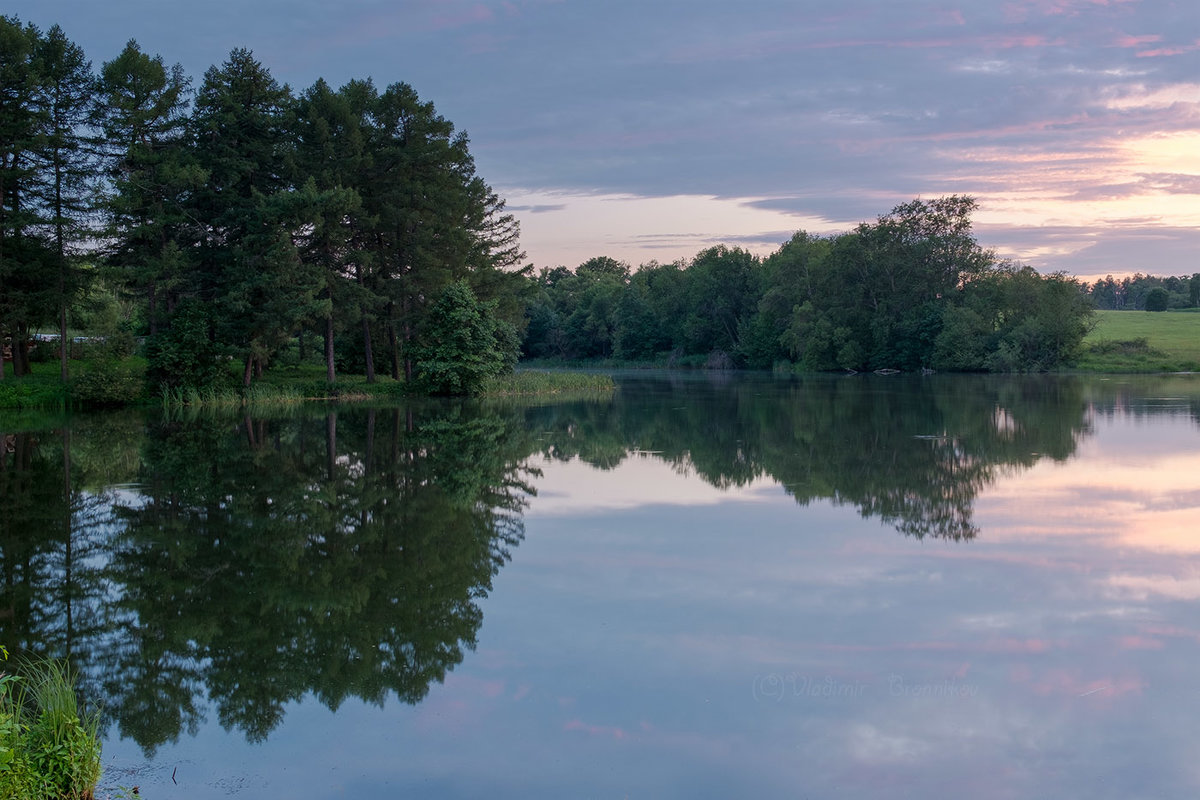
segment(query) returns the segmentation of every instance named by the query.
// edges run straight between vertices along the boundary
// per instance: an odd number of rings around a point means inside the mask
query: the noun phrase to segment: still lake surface
[[[1182,798],[1200,794],[1200,377],[822,377],[786,380],[757,374],[620,374],[614,396],[561,402],[421,403],[395,408],[315,408],[275,417],[140,414],[0,416],[0,640],[11,649],[71,656],[86,694],[105,708],[103,797],[124,785],[153,800],[221,798],[459,797]]]

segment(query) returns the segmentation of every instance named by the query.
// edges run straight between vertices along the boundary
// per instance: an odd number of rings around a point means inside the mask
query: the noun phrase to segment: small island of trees
[[[0,326],[17,377],[30,374],[33,361],[55,350],[62,382],[70,381],[68,336],[81,330],[106,336],[108,356],[129,357],[143,340],[144,373],[111,363],[90,377],[140,387],[129,395],[228,385],[248,387],[284,358],[321,367],[330,386],[344,373],[434,393],[475,393],[486,378],[510,370],[519,356],[557,360],[605,359],[726,368],[832,370],[1046,371],[1072,363],[1089,329],[1094,304],[1087,287],[1062,274],[1046,275],[999,259],[975,240],[970,222],[977,202],[966,195],[914,200],[840,235],[816,236],[800,231],[767,258],[724,246],[706,249],[687,262],[631,266],[602,256],[571,269],[524,266],[516,221],[475,168],[466,137],[404,82],[380,89],[368,78],[334,89],[322,79],[297,94],[243,48],[207,71],[195,92],[181,69],[142,51],[134,40],[97,71],[57,25],[45,32],[7,16],[0,25]],[[36,333],[55,341],[30,351]],[[107,314],[107,327],[85,324]]]

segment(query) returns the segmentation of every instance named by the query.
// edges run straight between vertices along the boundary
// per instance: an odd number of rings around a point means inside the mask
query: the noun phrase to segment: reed
[[[601,393],[610,392],[615,389],[615,384],[611,376],[599,373],[531,370],[520,370],[509,374],[490,378],[485,383],[481,394],[485,397],[551,395],[566,393]]]

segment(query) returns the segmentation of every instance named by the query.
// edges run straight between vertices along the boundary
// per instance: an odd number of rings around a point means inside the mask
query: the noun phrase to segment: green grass
[[[55,363],[33,363],[31,374],[22,378],[15,378],[12,373],[11,365],[5,364],[5,377],[0,383],[0,409],[63,409],[69,405],[69,395],[59,376],[59,365]]]
[[[513,396],[536,396],[586,393],[611,392],[615,387],[615,383],[609,375],[603,374],[560,371],[520,370],[509,374],[487,379],[481,396],[488,397]]]
[[[23,663],[17,675],[0,675],[0,796],[32,800],[93,797],[101,770],[97,715],[82,712],[76,697],[73,677],[64,663],[50,660],[32,660]]]
[[[1175,312],[1097,311],[1097,325],[1084,341],[1084,352],[1077,366],[1080,371],[1118,373],[1200,371],[1200,314]]]

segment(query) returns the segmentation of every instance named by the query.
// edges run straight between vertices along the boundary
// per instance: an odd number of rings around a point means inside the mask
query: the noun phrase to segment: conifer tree
[[[207,174],[207,182],[195,193],[194,212],[201,225],[198,265],[190,289],[213,310],[214,338],[233,350],[244,362],[243,384],[249,386],[255,367],[259,373],[283,336],[291,334],[303,316],[312,313],[311,286],[301,274],[291,234],[297,224],[296,206],[280,196],[287,191],[288,111],[292,103],[290,89],[278,83],[248,49],[234,49],[223,66],[209,68],[196,100],[192,122],[197,161]]]
[[[41,32],[13,17],[0,17],[0,342],[9,337],[15,375],[20,376],[29,370],[24,345],[30,325],[41,321],[47,307],[53,308],[53,299],[42,296],[46,289],[46,274],[52,266],[52,253],[38,228],[42,220],[36,198],[36,183],[38,179],[37,148],[44,125],[44,108],[38,101],[40,77],[36,60]],[[0,358],[0,379],[4,376],[3,360]]]
[[[179,241],[184,235],[187,219],[183,209],[190,193],[203,183],[205,175],[191,157],[187,137],[189,82],[179,64],[167,69],[161,56],[149,56],[132,39],[115,59],[102,65],[95,118],[103,136],[108,189],[104,202],[108,258],[126,286],[145,297],[149,334],[157,334],[162,317],[174,309],[186,265]]]
[[[87,216],[93,205],[91,178],[94,172],[92,150],[86,145],[94,79],[90,63],[79,46],[68,40],[60,26],[55,25],[36,43],[35,56],[38,72],[38,89],[34,101],[42,123],[36,154],[39,177],[34,185],[37,199],[42,207],[42,222],[46,227],[57,276],[55,289],[59,334],[60,373],[64,382],[68,377],[68,351],[67,322],[68,308],[82,290],[85,277],[79,265],[76,251],[88,235]]]

